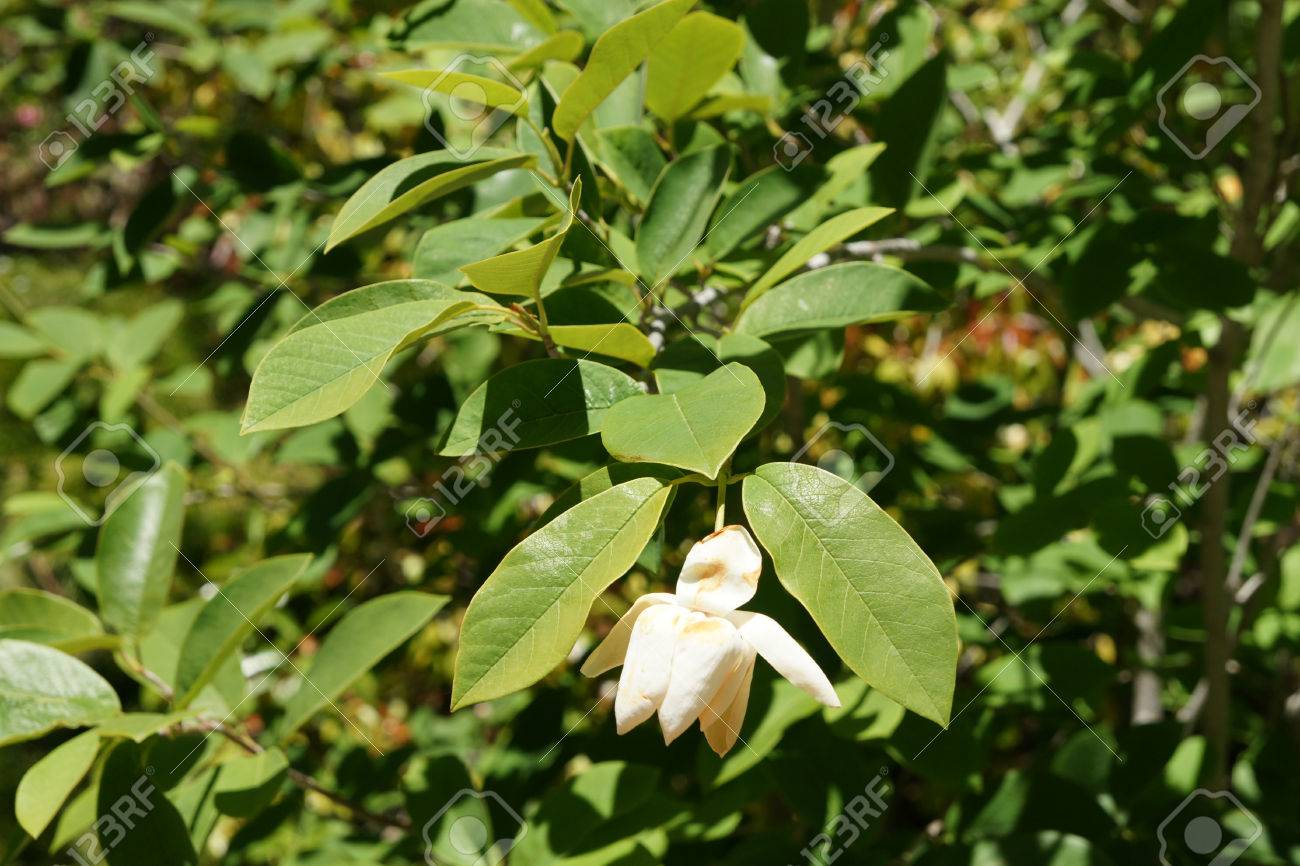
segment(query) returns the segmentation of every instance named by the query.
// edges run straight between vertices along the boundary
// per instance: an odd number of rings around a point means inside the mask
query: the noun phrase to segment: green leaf
[[[452,95],[461,100],[495,108],[500,108],[517,115],[527,115],[528,101],[525,94],[511,85],[478,75],[446,69],[411,69],[391,72],[381,73],[382,77],[428,91]]]
[[[599,594],[632,566],[657,526],[670,490],[658,479],[644,478],[621,484],[576,505],[512,549],[479,589],[465,613],[453,685],[452,709],[505,695],[536,682],[566,658]]]
[[[935,566],[904,529],[857,487],[817,467],[791,463],[765,463],[743,481],[743,506],[756,536],[771,556],[781,584],[802,603],[841,658],[872,687],[923,716],[946,727],[950,715],[958,649],[956,620],[950,595]]]
[[[597,354],[630,362],[646,368],[656,354],[654,346],[641,330],[626,321],[612,324],[571,325],[552,325],[549,329],[553,342],[560,347],[582,352],[586,355]],[[509,333],[534,339],[533,335],[510,329]]]
[[[737,748],[724,758],[719,759],[711,753],[705,753],[702,769],[710,787],[715,789],[739,777],[746,771],[756,766],[776,748],[788,728],[794,724],[816,713],[820,706],[812,697],[791,683],[779,677],[764,677],[756,679],[751,699],[749,730],[745,737],[744,748]]]
[[[805,266],[810,258],[849,238],[893,212],[892,208],[864,207],[842,213],[816,227],[793,245],[754,283],[746,294],[741,306],[742,312],[773,286],[797,270]]]
[[[765,392],[764,411],[750,432],[754,433],[764,428],[781,410],[785,400],[786,378],[783,361],[779,353],[765,341],[747,334],[729,333],[719,338],[704,334],[689,336],[668,345],[656,356],[653,365],[659,392],[664,394],[673,393],[697,382],[729,362],[738,362],[750,368],[757,376]]]
[[[376,382],[394,353],[480,303],[492,304],[489,298],[424,280],[396,280],[362,287],[330,300],[299,321],[286,336],[271,349],[255,369],[240,433],[302,426],[334,417],[356,403]]]
[[[139,712],[125,713],[100,723],[95,730],[101,739],[130,739],[139,744],[170,725],[193,716],[192,711],[188,713],[157,713]]]
[[[585,44],[582,34],[572,30],[561,30],[548,37],[546,40],[511,59],[507,65],[511,70],[524,70],[543,66],[548,61],[572,62],[580,55]]]
[[[165,607],[159,616],[156,624],[140,643],[140,660],[142,664],[175,690],[180,653],[194,621],[205,605],[205,600],[196,596],[178,604]],[[222,719],[235,708],[245,696],[245,681],[241,671],[239,659],[231,656],[210,683],[190,705],[189,712],[207,711]],[[133,722],[126,726],[136,730]],[[122,735],[133,736],[128,730]]]
[[[535,162],[534,156],[480,147],[472,158],[463,160],[449,151],[441,150],[405,158],[383,169],[359,188],[346,202],[336,217],[325,247],[326,253],[342,242],[384,223],[434,198],[468,186],[505,169],[525,167]]]
[[[872,167],[870,178],[875,199],[902,208],[912,197],[929,196],[920,185],[925,181],[936,146],[940,117],[948,107],[948,89],[946,85],[946,60],[943,54],[938,54],[926,62],[891,95],[879,114],[879,128],[886,148],[882,156]]]
[[[127,322],[117,323],[104,338],[104,354],[115,369],[124,371],[147,362],[158,353],[182,320],[185,307],[180,301],[167,300],[147,308]]]
[[[573,184],[567,208],[555,233],[544,241],[523,249],[502,254],[486,260],[463,266],[460,269],[475,287],[490,294],[520,296],[538,299],[543,278],[554,261],[566,236],[572,226],[581,196],[582,182],[579,178]]]
[[[685,16],[654,49],[648,58],[645,100],[647,107],[670,124],[684,115],[704,97],[710,89],[739,60],[744,44],[744,32],[737,23],[701,10]]]
[[[546,220],[538,218],[501,218],[487,219],[472,217],[437,225],[425,232],[417,244],[412,259],[412,273],[414,277],[454,285],[464,279],[460,267],[492,256],[512,247],[537,231]]]
[[[288,702],[277,732],[277,739],[283,741],[323,707],[329,704],[356,680],[423,627],[448,602],[448,597],[412,591],[400,591],[377,597],[358,606],[346,614],[324,639],[298,690]]]
[[[620,484],[640,478],[653,477],[666,483],[682,477],[688,473],[674,467],[652,464],[611,463],[584,476],[557,496],[548,508],[536,521],[534,529],[540,528],[578,504]]]
[[[55,728],[86,726],[122,712],[115,690],[97,672],[76,658],[46,646],[17,640],[0,640],[0,746],[38,737]]]
[[[0,321],[0,358],[9,359],[23,359],[43,355],[50,351],[51,346],[44,340],[27,329],[16,323],[7,321]]]
[[[666,0],[616,24],[597,39],[582,72],[563,93],[553,116],[552,127],[560,138],[572,142],[583,122],[610,93],[635,69],[668,34],[694,4],[695,0]]]
[[[670,163],[660,176],[651,194],[644,218],[637,233],[636,248],[641,275],[653,290],[682,265],[699,244],[729,175],[732,153],[730,145],[722,145],[693,152]]]
[[[26,363],[7,391],[5,402],[7,407],[22,420],[31,420],[64,391],[71,383],[83,362],[78,359],[53,359],[39,358]]]
[[[86,360],[102,351],[105,332],[104,320],[88,310],[72,307],[51,306],[38,308],[27,315],[26,324],[70,359]]]
[[[100,742],[97,733],[92,730],[84,732],[61,744],[44,756],[23,775],[15,794],[15,813],[20,826],[34,839],[39,837],[89,770],[98,753]]]
[[[468,455],[483,451],[490,453],[539,447],[582,437],[596,432],[607,408],[621,400],[644,393],[639,384],[625,373],[593,361],[547,358],[507,367],[475,390],[461,406],[440,448],[440,453],[447,455]]]
[[[257,623],[288,590],[310,561],[310,555],[290,555],[268,559],[243,571],[223,587],[218,588],[217,594],[206,602],[191,626],[180,651],[175,687],[177,708],[187,706],[256,627]]]
[[[248,817],[254,815],[270,804],[282,786],[288,774],[289,762],[281,750],[274,747],[255,754],[240,756],[220,765],[214,788],[214,805],[222,814],[239,817]]]
[[[92,612],[61,596],[32,588],[21,588],[0,592],[0,639],[15,639],[44,644],[68,652],[75,652],[103,645],[105,637],[101,622]]]
[[[791,331],[831,328],[893,320],[917,313],[940,311],[948,305],[948,300],[921,279],[902,269],[866,262],[848,262],[803,273],[766,292],[740,315],[735,325],[736,331],[760,336]]]
[[[768,226],[779,222],[783,216],[809,197],[821,172],[813,167],[804,163],[787,172],[780,166],[770,166],[752,175],[739,184],[716,209],[703,245],[712,260],[721,258],[745,240],[765,230]]]
[[[666,160],[651,132],[637,126],[622,126],[602,129],[597,132],[596,141],[600,161],[614,178],[640,202],[648,202],[655,182],[666,165]]]
[[[100,777],[96,813],[100,817],[126,814],[132,826],[128,829],[125,821],[97,820],[93,828],[99,833],[101,850],[107,851],[107,866],[193,866],[198,860],[184,819],[170,798],[160,790],[163,780],[180,769],[167,762],[158,767],[146,763],[144,748],[130,740],[122,740],[109,752]],[[175,798],[178,792],[174,789],[168,793]]]
[[[757,376],[748,366],[734,362],[727,364],[699,381],[671,394],[645,395],[624,400],[607,411],[601,430],[603,443],[612,456],[622,461],[661,463],[699,472],[713,479],[764,411],[765,392]]]
[[[179,550],[184,513],[185,473],[176,465],[168,462],[158,471],[150,475],[109,513],[99,534],[96,557],[100,611],[104,621],[122,634],[138,638],[150,630],[167,599]]]

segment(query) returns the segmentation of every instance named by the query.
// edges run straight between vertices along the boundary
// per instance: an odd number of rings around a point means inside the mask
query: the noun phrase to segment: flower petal
[[[736,685],[731,697],[724,707],[718,704],[713,705],[721,711],[721,715],[714,715],[707,707],[701,714],[701,727],[708,743],[719,757],[724,757],[737,742],[747,708],[755,665],[755,652],[746,643],[747,649],[740,669],[733,673],[731,680]]]
[[[673,648],[672,669],[668,689],[659,708],[659,718],[666,744],[670,744],[695,721],[733,669],[744,650],[734,626],[725,619],[688,610],[680,622],[677,640]]]
[[[650,593],[639,597],[613,627],[602,642],[588,657],[581,668],[581,673],[589,677],[594,677],[624,663],[635,623],[646,609],[655,604],[674,603],[674,596],[669,593]]]
[[[679,620],[690,613],[677,605],[652,605],[640,615],[633,628],[615,699],[615,714],[618,734],[622,734],[651,716],[663,701],[668,688]]]
[[[745,611],[738,611],[729,615],[728,619],[737,627],[739,633],[775,670],[792,683],[825,705],[839,708],[840,702],[829,680],[809,654],[773,619],[764,615]]]
[[[678,603],[709,613],[721,615],[731,612],[752,598],[755,592],[762,565],[761,553],[747,530],[743,526],[731,525],[720,529],[696,543],[688,553],[676,585]]]

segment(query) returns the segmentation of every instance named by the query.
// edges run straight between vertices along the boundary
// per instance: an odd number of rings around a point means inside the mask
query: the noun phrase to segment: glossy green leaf
[[[795,243],[751,286],[742,303],[742,311],[752,304],[768,290],[791,274],[805,266],[809,259],[849,238],[893,212],[892,208],[864,207],[842,213],[819,225]]]
[[[652,51],[647,61],[645,101],[650,110],[669,123],[683,116],[705,96],[709,90],[740,58],[744,41],[744,31],[734,22],[707,12],[700,11],[686,15]]]
[[[239,817],[253,816],[271,803],[287,778],[289,766],[288,760],[281,750],[273,747],[255,754],[240,756],[220,765],[214,789],[214,805],[222,814]]]
[[[414,277],[455,285],[465,279],[460,270],[462,266],[491,257],[514,246],[536,232],[544,223],[544,219],[519,217],[484,219],[477,216],[440,224],[430,229],[422,235],[412,256],[412,273]]]
[[[96,671],[76,658],[46,646],[17,640],[0,640],[0,745],[36,738],[55,728],[86,726],[120,713],[121,709],[116,692]]]
[[[694,4],[695,0],[665,0],[616,24],[597,39],[582,72],[562,94],[553,117],[552,126],[558,136],[566,141],[573,141],[583,122],[596,108],[651,52],[668,34]]]
[[[635,126],[619,126],[599,130],[595,138],[600,160],[617,181],[641,202],[648,202],[655,183],[667,162],[651,131]]]
[[[658,479],[644,478],[623,483],[576,505],[512,549],[479,589],[465,614],[453,685],[453,708],[505,695],[534,683],[564,660],[573,646],[598,595],[632,566],[657,526],[670,490]]]
[[[64,597],[36,589],[21,588],[0,592],[0,639],[15,639],[44,644],[69,652],[75,652],[104,644],[105,636],[100,620],[90,611]]]
[[[841,328],[849,325],[887,321],[918,313],[940,311],[950,303],[939,292],[911,273],[889,266],[865,262],[848,262],[803,273],[767,291],[742,313],[735,324],[737,332],[763,336],[776,333],[827,328]]]
[[[653,190],[642,222],[637,233],[636,247],[641,274],[653,291],[665,279],[681,267],[700,242],[729,175],[732,152],[728,144],[693,152],[674,161],[661,174]]]
[[[461,406],[440,448],[441,454],[456,455],[534,448],[578,438],[597,432],[606,409],[621,400],[644,393],[641,386],[629,376],[609,366],[591,361],[547,358],[530,361],[505,368],[476,389]]]
[[[53,819],[71,793],[86,775],[98,754],[100,741],[96,731],[84,732],[66,741],[45,755],[24,774],[15,792],[15,813],[20,826],[33,838],[38,838]]]
[[[857,487],[817,467],[794,463],[763,464],[743,481],[743,507],[758,540],[771,556],[780,583],[802,603],[844,662],[871,686],[924,717],[946,726],[950,715],[958,649],[956,620],[949,592],[935,566],[904,529]]]
[[[317,712],[328,705],[356,680],[422,628],[448,602],[448,597],[412,591],[399,591],[380,596],[362,604],[347,613],[330,631],[322,642],[297,691],[289,701],[277,730],[277,738],[282,740],[288,737]]]
[[[138,638],[149,631],[167,599],[178,555],[184,514],[185,474],[177,465],[169,463],[148,477],[108,514],[99,535],[96,556],[100,611],[104,621],[122,634]]]
[[[748,334],[730,333],[719,338],[704,334],[689,336],[668,345],[656,356],[653,367],[659,392],[666,394],[676,392],[697,382],[729,362],[742,363],[756,374],[765,392],[764,411],[750,432],[754,433],[766,426],[783,408],[786,390],[786,376],[781,355],[763,340]]]
[[[761,415],[765,405],[765,392],[757,376],[749,367],[735,362],[729,363],[698,381],[671,394],[645,395],[624,400],[607,411],[601,430],[603,444],[613,457],[623,461],[661,463],[701,473],[713,479]]]
[[[330,300],[300,320],[287,335],[268,352],[254,372],[242,423],[242,433],[302,426],[336,416],[357,402],[378,380],[386,364],[399,348],[428,334],[479,303],[492,304],[488,298],[424,280],[396,280],[362,287]]]
[[[565,238],[573,224],[581,196],[582,182],[579,178],[574,183],[566,210],[554,234],[537,244],[461,267],[460,269],[475,287],[489,294],[538,298],[542,281],[555,259]]]
[[[517,115],[527,114],[528,102],[526,95],[512,85],[474,74],[444,69],[411,69],[382,73],[382,77],[431,92],[446,94],[463,101],[501,109]]]
[[[468,186],[506,169],[524,167],[533,163],[534,156],[480,147],[470,159],[461,159],[449,151],[441,150],[409,157],[384,168],[359,188],[346,202],[336,217],[325,248],[327,252],[340,243],[392,219],[434,198]]]
[[[291,587],[310,561],[310,555],[289,555],[268,559],[243,571],[225,585],[218,588],[217,594],[208,600],[192,624],[181,649],[176,677],[176,706],[185,707],[212,678],[257,626],[261,619]]]

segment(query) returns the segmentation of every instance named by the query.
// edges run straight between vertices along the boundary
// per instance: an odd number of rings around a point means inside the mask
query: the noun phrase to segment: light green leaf
[[[661,463],[699,472],[713,479],[764,411],[765,391],[756,374],[747,366],[735,362],[727,364],[699,381],[671,394],[645,395],[624,400],[607,411],[601,430],[603,443],[612,456],[622,461]]]
[[[106,637],[99,619],[90,611],[64,597],[28,587],[0,592],[0,639],[15,639],[44,644],[71,653],[103,645]]]
[[[464,101],[504,110],[517,115],[525,115],[529,109],[526,95],[512,85],[474,74],[444,69],[410,69],[392,72],[380,73],[382,77],[428,91],[450,95]]]
[[[412,272],[414,277],[454,285],[464,279],[460,267],[493,256],[512,247],[537,231],[545,221],[539,218],[504,218],[484,219],[477,216],[436,225],[425,233],[417,243],[412,259]]]
[[[666,165],[666,160],[651,132],[636,126],[619,126],[599,130],[596,135],[596,145],[600,161],[614,178],[620,183],[640,202],[648,202],[655,182]]]
[[[886,148],[880,142],[849,148],[836,154],[827,161],[825,168],[828,175],[814,193],[810,196],[790,214],[787,221],[792,228],[805,231],[816,226],[822,217],[851,185],[861,182],[868,169]]]
[[[49,343],[19,324],[8,321],[0,321],[0,358],[9,359],[23,359],[43,355],[50,351],[51,347]]]
[[[447,603],[449,597],[412,591],[401,591],[383,595],[362,604],[347,613],[324,639],[298,690],[289,701],[277,731],[277,739],[283,741],[376,664],[418,631]]]
[[[654,346],[641,330],[626,321],[612,324],[573,325],[550,325],[549,332],[553,341],[557,346],[589,354],[596,354],[631,362],[642,367],[648,366],[655,354]],[[507,333],[532,339],[537,339],[533,334],[507,328]]]
[[[560,30],[541,43],[511,59],[506,65],[512,70],[524,70],[543,66],[547,61],[572,62],[580,55],[585,43],[581,34],[572,30]]]
[[[911,273],[889,266],[865,262],[848,262],[803,273],[771,289],[740,314],[735,326],[736,331],[760,336],[791,331],[844,327],[850,325],[887,321],[922,312],[937,312],[950,303],[939,292]]]
[[[582,182],[580,178],[573,183],[567,209],[555,233],[540,243],[523,249],[502,254],[486,260],[463,266],[460,269],[475,287],[490,294],[521,296],[537,300],[543,278],[554,261],[573,223],[581,196]]]
[[[37,358],[26,363],[8,390],[5,401],[8,408],[21,419],[30,420],[38,414],[67,388],[82,365],[82,360],[59,358],[55,359]]]
[[[185,307],[180,301],[169,299],[147,308],[129,321],[119,323],[106,334],[104,350],[105,356],[115,369],[124,371],[145,363],[155,356],[181,322]]]
[[[96,559],[100,612],[105,622],[124,635],[140,637],[150,630],[167,598],[179,550],[184,513],[185,473],[176,464],[168,463],[149,476],[109,513],[99,534]]]
[[[101,318],[88,310],[72,307],[51,306],[34,309],[26,316],[26,324],[70,359],[88,359],[102,350],[105,331],[104,323]]]
[[[765,427],[780,411],[784,403],[786,390],[786,377],[782,358],[776,350],[762,339],[747,334],[731,333],[718,338],[705,334],[689,336],[668,345],[656,356],[653,365],[659,392],[665,394],[677,392],[697,382],[729,362],[738,362],[748,367],[758,376],[765,393],[764,411],[750,432],[754,433]]]
[[[509,552],[472,599],[463,622],[453,685],[452,709],[505,695],[534,683],[563,661],[573,646],[598,595],[632,566],[657,526],[670,490],[658,479],[644,478],[624,483],[584,501],[535,532]]]
[[[271,558],[244,570],[207,601],[192,624],[181,649],[176,677],[176,707],[186,707],[254,630],[257,623],[288,590],[310,561],[310,555],[291,555]]]
[[[174,690],[181,649],[194,621],[205,605],[205,600],[197,596],[163,609],[156,624],[140,643],[140,662]],[[210,683],[190,705],[189,712],[207,711],[222,719],[233,710],[245,696],[245,682],[238,659],[231,655]],[[129,720],[115,720],[115,726],[128,728],[121,735],[134,738],[135,723]]]
[[[95,730],[101,739],[129,739],[137,743],[141,743],[167,726],[186,719],[194,715],[192,711],[188,713],[157,713],[141,712],[125,713],[100,723]]]
[[[359,188],[347,201],[336,217],[325,248],[327,252],[340,243],[392,219],[434,198],[468,186],[505,169],[524,167],[534,163],[534,156],[480,147],[472,158],[463,160],[449,151],[441,150],[409,157],[384,168]]]
[[[99,738],[94,730],[84,732],[61,744],[44,756],[23,775],[15,793],[15,813],[20,826],[34,839],[41,835],[72,792],[89,770],[99,751]]]
[[[654,49],[648,58],[645,101],[650,110],[669,123],[685,115],[739,59],[744,46],[744,32],[737,23],[701,10],[685,16]]]
[[[539,447],[582,437],[596,432],[607,408],[623,399],[643,394],[643,390],[635,380],[614,368],[592,361],[545,358],[507,367],[476,389],[460,407],[439,451],[447,455],[468,455],[482,451],[490,453]]]
[[[115,690],[97,672],[76,658],[46,646],[17,640],[0,640],[0,745],[36,738],[55,728],[86,726],[122,712]]]
[[[214,788],[214,805],[222,814],[240,817],[252,816],[271,803],[287,777],[289,766],[287,758],[280,749],[273,747],[255,754],[240,756],[220,765]]]
[[[742,303],[742,312],[768,290],[793,272],[805,266],[811,257],[836,245],[892,213],[893,208],[863,207],[842,213],[816,227],[793,245],[751,286]]]
[[[560,138],[572,142],[583,122],[595,109],[651,52],[668,34],[694,4],[695,0],[665,0],[616,24],[597,39],[582,72],[563,93],[553,116],[552,127]]]
[[[391,357],[400,348],[428,334],[479,303],[492,304],[485,296],[460,291],[426,280],[396,280],[362,287],[330,300],[299,321],[284,338],[269,351],[255,370],[243,419],[241,433],[301,426],[334,417],[356,403],[376,382]]]
[[[732,154],[730,145],[722,145],[693,152],[670,163],[660,176],[654,188],[635,241],[641,275],[653,289],[678,269],[698,246],[729,175]]]
[[[958,649],[956,621],[950,594],[933,564],[902,527],[857,487],[817,467],[792,463],[763,464],[742,482],[744,509],[756,536],[771,556],[781,584],[802,603],[841,658],[872,687],[923,716],[946,726],[950,715]]]
[[[620,484],[640,478],[653,477],[667,483],[688,474],[679,468],[662,465],[641,463],[637,464],[615,463],[607,465],[584,476],[557,496],[548,508],[536,521],[534,529],[540,528],[578,504]]]

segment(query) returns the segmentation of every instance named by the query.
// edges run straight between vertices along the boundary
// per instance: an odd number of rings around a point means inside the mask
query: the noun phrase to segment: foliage
[[[0,9],[5,56],[0,351],[6,476],[0,492],[0,862],[308,864],[875,862],[930,864],[1212,862],[1189,835],[1203,812],[1243,863],[1300,862],[1295,772],[1300,741],[1300,567],[1295,421],[1300,383],[1296,297],[1300,7],[1292,0],[1006,4],[484,0],[96,3],[23,0]],[[580,663],[641,596],[671,588],[693,543],[726,524],[748,524],[765,561],[751,609],[781,623],[830,676],[841,706],[829,708],[760,663],[736,746],[720,758],[696,731],[666,746],[649,726],[615,734],[612,681],[582,677]]]

